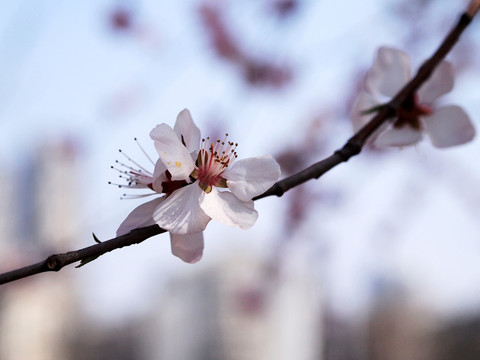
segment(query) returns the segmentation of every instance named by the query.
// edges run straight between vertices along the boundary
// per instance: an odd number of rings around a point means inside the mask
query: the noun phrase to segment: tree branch
[[[95,258],[113,250],[139,243],[155,235],[166,232],[157,225],[151,225],[151,226],[135,229],[129,233],[82,249],[61,254],[55,254],[38,263],[1,274],[0,275],[0,285],[37,274],[50,271],[59,271],[64,267],[75,262],[82,261],[87,263],[90,259]]]
[[[401,104],[419,88],[430,76],[434,70],[454,46],[461,34],[470,23],[480,7],[480,0],[473,0],[465,13],[462,14],[454,28],[449,33],[435,52],[419,69],[417,73],[397,94],[392,100],[383,106],[371,120],[352,137],[348,140],[344,146],[336,151],[330,156],[293,175],[275,183],[268,191],[252,199],[256,200],[274,195],[281,196],[290,189],[310,180],[318,178],[339,164],[347,161],[352,157],[360,153],[369,138],[390,118],[395,115]],[[80,261],[82,265],[110,251],[134,244],[138,244],[151,237],[167,231],[156,225],[136,229],[127,234],[82,249],[61,254],[55,254],[38,263],[8,272],[0,274],[0,285],[47,271],[59,271],[65,266]]]
[[[384,105],[380,111],[362,128],[352,137],[351,137],[342,148],[336,151],[330,156],[293,175],[278,182],[263,194],[257,196],[254,200],[260,199],[272,195],[281,196],[290,189],[312,179],[317,179],[322,175],[340,163],[348,161],[350,158],[360,153],[367,140],[390,118],[394,115],[402,103],[410,96],[429,78],[433,71],[453,47],[461,34],[471,21],[472,17],[468,13],[464,13],[459,19],[456,25],[450,32],[436,51],[419,69],[417,73],[397,94],[391,101]]]

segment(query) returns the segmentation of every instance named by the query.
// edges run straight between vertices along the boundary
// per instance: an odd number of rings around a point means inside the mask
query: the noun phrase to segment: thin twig
[[[346,162],[352,157],[360,153],[369,138],[390,118],[395,115],[401,104],[410,96],[429,78],[433,71],[454,46],[461,34],[469,24],[477,12],[480,6],[480,0],[473,0],[464,14],[462,14],[455,27],[451,30],[435,53],[420,67],[417,73],[398,93],[393,99],[389,102],[362,128],[352,137],[348,140],[344,146],[325,159],[318,162],[305,169],[274,184],[269,190],[253,199],[257,200],[271,195],[281,196],[290,189],[312,179],[317,179],[322,175],[341,163]],[[82,249],[61,254],[52,255],[41,262],[5,273],[0,274],[0,285],[47,271],[59,271],[65,266],[79,261],[83,264],[110,251],[134,244],[138,244],[151,237],[167,231],[154,224],[150,226],[136,229],[127,234]]]

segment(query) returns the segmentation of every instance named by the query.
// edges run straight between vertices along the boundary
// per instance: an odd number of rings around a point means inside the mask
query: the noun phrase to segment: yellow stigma
[[[181,162],[175,161],[175,166],[179,168],[181,167]]]

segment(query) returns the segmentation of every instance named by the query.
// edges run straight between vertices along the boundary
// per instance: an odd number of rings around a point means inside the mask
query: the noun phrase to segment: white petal
[[[453,87],[454,83],[454,71],[452,65],[448,62],[442,61],[434,71],[429,79],[422,85],[418,91],[419,101],[422,104],[431,104],[439,97],[451,91]]]
[[[188,150],[181,142],[174,130],[173,130],[166,124],[157,125],[151,132],[150,136],[154,141],[154,143],[160,158],[168,169],[172,176],[172,180],[188,180],[191,173],[194,170],[195,166],[194,162]]]
[[[190,113],[188,109],[184,109],[178,114],[174,128],[174,130],[177,134],[180,140],[184,141],[189,153],[198,152],[200,143],[200,131],[193,121]]]
[[[181,234],[188,234],[200,232],[204,230],[210,219],[201,208],[199,204],[199,200],[203,192],[196,182],[176,190],[163,201],[153,212],[153,218],[160,227],[174,233]]]
[[[407,83],[411,76],[410,63],[408,55],[401,50],[385,47],[381,47],[378,51],[373,66],[367,74],[366,87],[368,91],[375,95],[380,94],[390,97],[392,97]]]
[[[152,183],[153,190],[159,193],[162,193],[163,189],[162,188],[162,183],[166,181],[167,179],[165,172],[166,172],[167,168],[161,159],[158,159],[155,165],[155,167],[153,175],[153,185]]]
[[[263,193],[271,187],[278,179],[281,173],[279,165],[272,156],[268,155],[244,159],[237,161],[235,161],[231,168],[229,168],[222,174],[227,180],[227,185],[234,195],[241,200],[246,201],[250,200],[254,197]]]
[[[180,258],[185,262],[192,264],[198,262],[202,258],[204,246],[203,232],[187,234],[178,234],[170,233],[171,247],[172,254]]]
[[[117,237],[128,233],[132,230],[141,227],[143,227],[156,224],[153,218],[153,213],[155,208],[163,201],[164,197],[159,197],[150,201],[139,206],[133,210],[121,224],[118,229],[116,233]]]
[[[432,141],[433,145],[439,148],[443,148],[463,144],[469,142],[474,138],[476,132],[469,117],[461,107],[453,105],[437,109],[432,115],[424,118],[426,126],[426,131],[429,135]]]
[[[382,133],[377,137],[375,141],[375,145],[382,147],[391,146],[404,146],[411,145],[416,143],[422,139],[422,134],[420,131],[416,130],[409,126],[405,126],[401,128],[393,128],[389,129]]]
[[[200,200],[200,205],[207,215],[216,220],[226,225],[243,229],[247,229],[254,225],[255,222],[258,217],[258,213],[254,208],[254,201],[243,201],[239,199],[233,194],[227,191],[220,192],[214,187],[209,194],[203,193],[203,194]]]
[[[358,132],[361,128],[369,122],[376,113],[370,114],[362,115],[362,112],[370,109],[374,107],[379,105],[378,101],[374,97],[368,93],[364,92],[360,92],[355,101],[353,107],[351,115],[351,119],[354,132]]]

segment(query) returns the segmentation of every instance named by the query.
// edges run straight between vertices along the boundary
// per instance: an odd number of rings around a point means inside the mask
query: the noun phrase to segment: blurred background
[[[58,273],[42,274],[0,287],[0,360],[25,359],[174,359],[178,360],[253,359],[343,360],[348,359],[480,359],[480,191],[479,140],[450,150],[435,150],[427,140],[412,148],[383,150],[371,148],[320,178],[292,190],[280,198],[266,198],[255,203],[260,215],[255,227],[244,232],[211,222],[204,234],[206,245],[203,260],[195,265],[186,264],[171,255],[168,235],[159,235],[139,245],[114,251],[77,270],[72,265]],[[4,1],[0,2],[0,195],[0,272],[37,262],[49,255],[93,245],[92,231],[101,241],[114,237],[118,225],[143,200],[119,200],[125,191],[107,183],[119,181],[111,167],[123,151],[143,165],[151,166],[133,138],[152,156],[156,154],[148,133],[158,123],[173,125],[178,112],[188,107],[204,136],[217,137],[228,131],[240,158],[272,153],[281,165],[284,178],[331,154],[352,135],[349,112],[379,45],[390,45],[410,53],[414,69],[433,52],[469,2],[465,0],[376,0],[334,2],[317,0],[52,1]],[[480,23],[476,18],[448,57],[456,71],[456,87],[440,101],[462,105],[478,128],[480,117]]]

